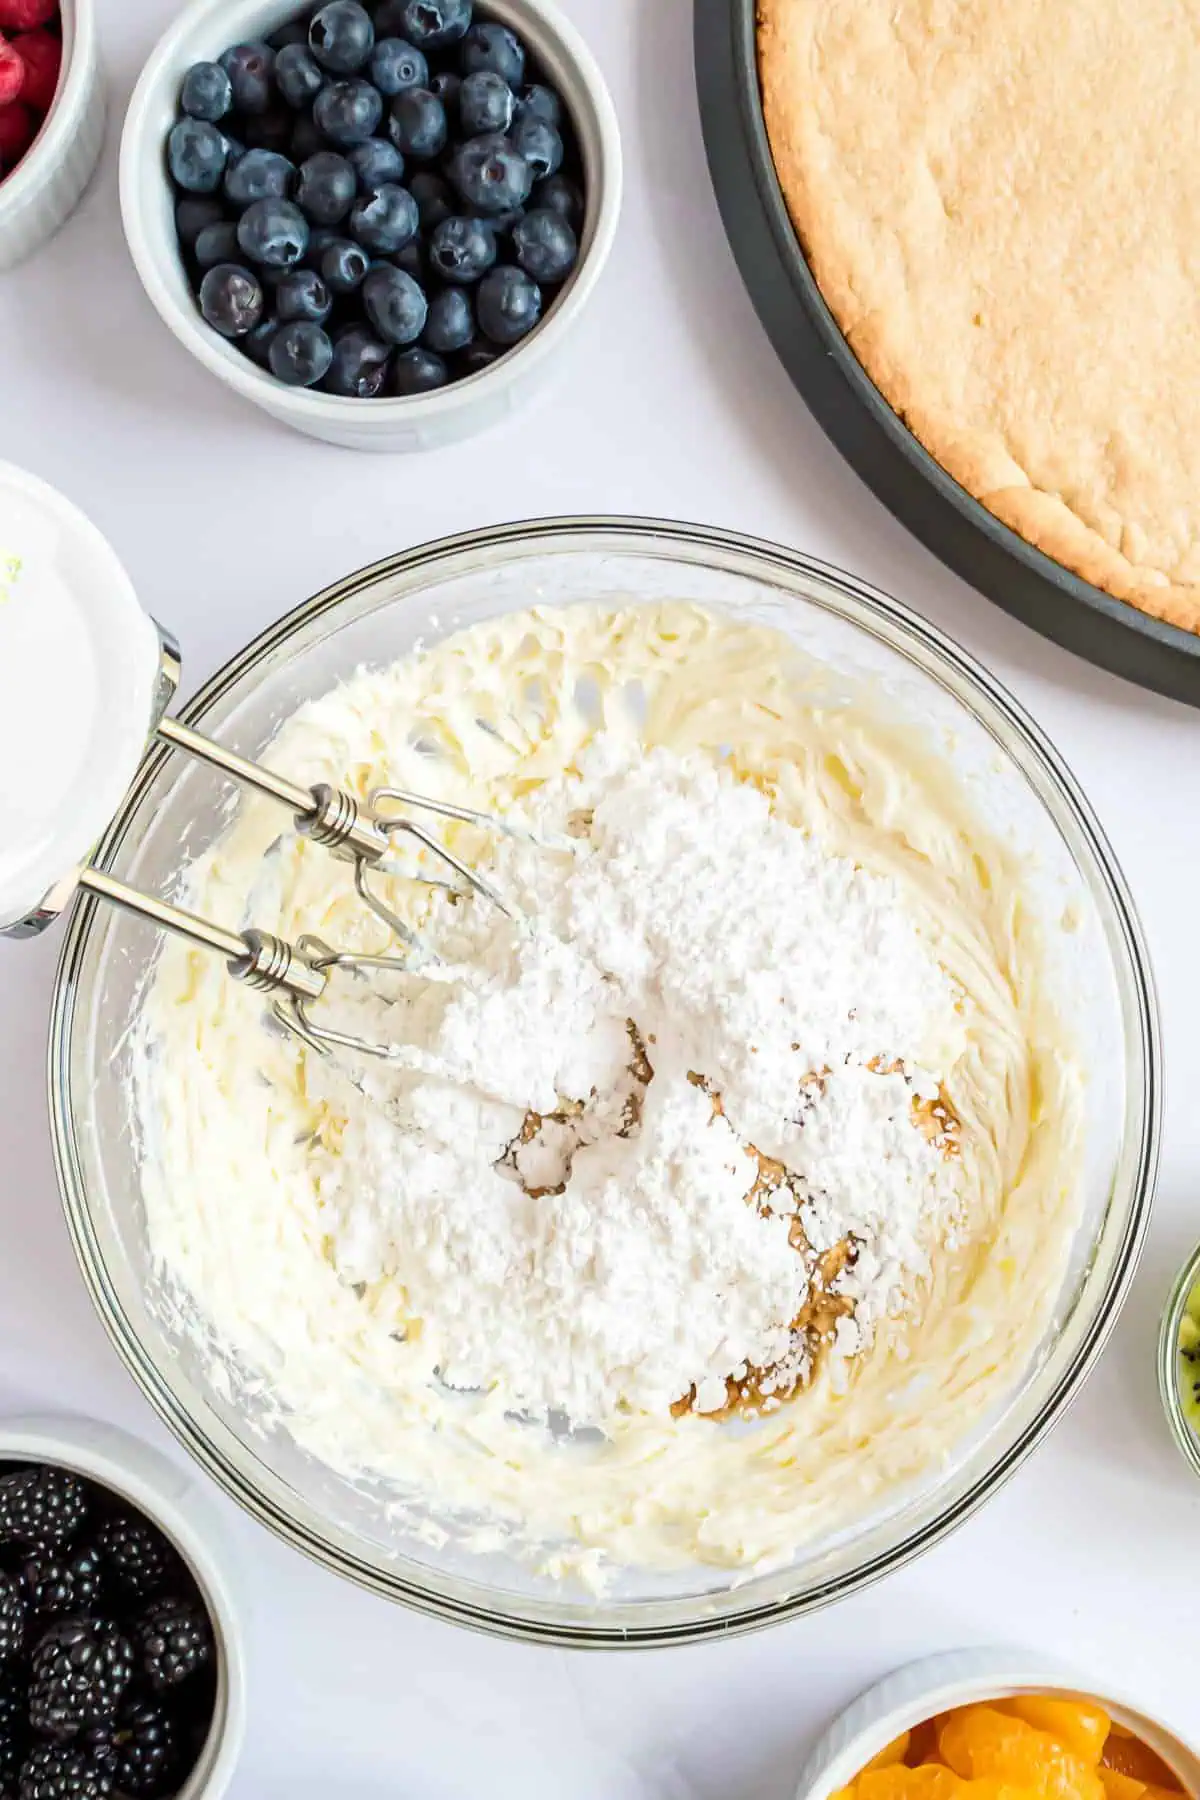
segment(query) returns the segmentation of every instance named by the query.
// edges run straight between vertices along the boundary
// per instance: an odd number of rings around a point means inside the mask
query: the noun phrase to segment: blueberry
[[[524,78],[526,57],[524,47],[514,32],[506,26],[493,22],[480,22],[471,26],[464,38],[460,55],[460,65],[464,76],[483,70],[492,71],[499,75],[513,88],[520,86]]]
[[[338,75],[354,74],[363,68],[370,56],[375,42],[375,30],[370,16],[358,0],[331,0],[314,14],[309,27],[309,46],[316,60],[325,68]]]
[[[267,368],[270,345],[279,327],[274,319],[263,319],[239,340],[239,348],[253,361],[261,367]]]
[[[506,347],[520,340],[539,322],[542,309],[542,294],[537,284],[524,270],[508,265],[498,265],[482,278],[477,298],[477,315],[481,329],[494,343]]]
[[[310,111],[305,109],[297,115],[293,128],[290,149],[292,159],[298,166],[326,146],[326,138],[314,120]]]
[[[339,223],[349,211],[358,189],[357,175],[349,160],[335,151],[325,150],[316,153],[301,166],[295,194],[296,201],[312,225],[330,226]]]
[[[264,113],[247,117],[243,122],[245,140],[248,147],[273,150],[284,154],[290,149],[295,120],[292,110],[284,105],[274,105]]]
[[[275,67],[275,79],[278,90],[289,106],[297,109],[309,105],[325,84],[326,76],[305,43],[291,43],[279,51]]]
[[[184,113],[196,119],[216,123],[229,112],[233,103],[233,92],[229,77],[219,64],[211,62],[199,62],[190,69],[184,79],[181,91],[181,106]]]
[[[308,38],[308,19],[303,17],[286,22],[267,39],[268,46],[278,53],[287,47],[300,46],[307,48]]]
[[[244,254],[253,262],[268,268],[288,268],[300,261],[308,248],[309,227],[304,215],[292,201],[278,199],[262,199],[252,203],[243,214],[238,224],[238,240]]]
[[[471,24],[473,0],[384,0],[380,8],[380,30],[385,14],[389,33],[394,30],[417,46],[425,50],[442,48],[463,38]]]
[[[385,264],[371,269],[365,278],[362,289],[363,304],[368,320],[379,337],[389,344],[406,345],[415,342],[425,327],[428,310],[427,299],[422,289],[410,275],[393,266]]]
[[[237,262],[240,252],[236,222],[223,220],[203,228],[195,242],[193,253],[198,267],[203,270],[211,269],[219,264]]]
[[[534,209],[549,209],[560,214],[577,230],[582,222],[584,212],[583,197],[577,185],[567,177],[559,173],[535,184],[531,197],[532,205]]]
[[[516,103],[515,95],[503,78],[491,70],[484,69],[469,75],[462,81],[458,96],[460,124],[464,135],[470,137],[490,132],[506,133],[513,120]]]
[[[234,107],[239,113],[252,114],[265,112],[271,103],[275,53],[266,43],[249,42],[232,47],[223,53],[219,60],[231,83]]]
[[[494,232],[487,221],[473,218],[452,217],[439,224],[432,233],[429,243],[429,256],[432,267],[444,281],[454,284],[468,284],[479,280],[496,262],[498,251]]]
[[[310,387],[323,379],[331,368],[335,347],[326,333],[318,324],[307,321],[293,321],[281,325],[269,344],[269,366],[275,377],[289,386]]]
[[[425,246],[419,238],[415,238],[391,259],[395,266],[407,273],[422,287],[426,287],[430,281],[431,270]]]
[[[415,237],[419,227],[419,216],[416,202],[406,188],[395,184],[386,183],[357,199],[351,212],[349,224],[350,235],[367,249],[379,255],[394,255]]]
[[[393,366],[390,386],[392,394],[400,398],[434,390],[447,384],[450,378],[449,370],[443,358],[421,345],[396,355]]]
[[[331,365],[321,384],[325,391],[338,395],[361,398],[373,398],[380,392],[387,377],[391,351],[363,326],[352,326],[340,333],[334,344]]]
[[[290,160],[277,152],[263,149],[250,149],[225,173],[224,190],[229,202],[243,208],[258,200],[287,198],[296,175],[295,167]]]
[[[370,61],[370,78],[383,95],[392,97],[407,88],[427,86],[429,75],[428,64],[424,54],[402,38],[390,37],[378,40]]]
[[[530,167],[504,136],[497,134],[486,134],[461,144],[451,157],[448,169],[450,180],[469,206],[484,214],[499,214],[524,204],[532,187],[533,176]]]
[[[383,101],[377,90],[365,80],[339,81],[324,88],[314,101],[313,116],[317,126],[332,143],[345,146],[364,141],[374,135],[383,115]]]
[[[578,243],[574,230],[566,219],[550,208],[531,210],[513,226],[512,236],[516,258],[520,267],[538,282],[551,283],[564,280],[574,266],[578,256]]]
[[[525,208],[518,206],[496,214],[489,215],[487,221],[498,239],[512,231],[518,221],[525,216]]]
[[[361,285],[371,265],[370,255],[359,245],[344,239],[338,239],[327,247],[321,258],[319,274],[334,295],[345,295],[351,293]]]
[[[405,173],[405,161],[400,152],[386,139],[374,137],[347,150],[347,159],[354,169],[359,193],[368,192],[386,183],[400,183]]]
[[[333,300],[331,292],[317,271],[309,268],[299,268],[288,271],[275,283],[274,292],[276,316],[281,324],[298,321],[323,325],[332,310]]]
[[[456,106],[462,83],[462,77],[451,71],[443,71],[435,75],[429,83],[430,90],[441,100],[449,113]]]
[[[563,161],[563,143],[559,132],[552,126],[533,116],[527,116],[515,123],[510,136],[511,144],[529,165],[536,180],[549,178],[557,172]]]
[[[318,227],[311,230],[309,248],[304,260],[305,266],[319,269],[321,260],[325,252],[331,245],[344,241],[338,231],[333,228]]]
[[[480,373],[494,363],[502,353],[496,346],[482,339],[476,339],[455,357],[455,370],[458,375],[465,377]]]
[[[175,215],[176,230],[181,244],[188,249],[193,247],[202,231],[208,226],[222,222],[225,217],[223,204],[215,198],[185,196],[176,202]]]
[[[374,21],[377,41],[386,37],[402,36],[404,31],[402,15],[405,9],[406,0],[377,0],[374,9]]]
[[[199,290],[199,300],[202,313],[207,322],[222,335],[230,339],[242,336],[253,328],[262,317],[265,301],[262,285],[256,276],[243,265],[225,263],[208,270]]]
[[[555,91],[544,84],[532,83],[522,87],[517,97],[516,114],[517,119],[534,117],[557,129],[561,126],[563,111],[561,99]]]
[[[429,89],[412,87],[401,92],[392,99],[388,131],[392,142],[404,154],[420,160],[431,160],[445,148],[449,134],[446,112],[442,102]]]
[[[412,177],[408,185],[418,207],[420,226],[423,231],[430,232],[444,219],[451,216],[454,210],[454,195],[443,178],[429,171],[418,171]]]
[[[428,315],[422,337],[423,344],[438,353],[447,354],[463,349],[475,336],[475,316],[469,293],[461,287],[452,287],[441,290],[429,302]]]
[[[219,187],[225,168],[228,151],[226,139],[214,124],[185,117],[173,127],[168,139],[168,163],[171,175],[177,186],[190,193],[212,193]]]

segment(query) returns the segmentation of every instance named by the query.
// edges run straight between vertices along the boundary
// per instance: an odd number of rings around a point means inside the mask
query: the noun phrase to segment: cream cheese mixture
[[[806,703],[803,658],[783,635],[686,604],[532,611],[480,625],[311,701],[285,724],[266,759],[300,781],[407,788],[500,815],[509,833],[451,826],[455,850],[486,872],[509,909],[394,878],[387,896],[421,939],[406,971],[337,981],[327,1017],[389,1050],[387,1058],[323,1058],[263,1026],[261,1001],[196,952],[165,945],[138,1030],[137,1087],[150,1244],[164,1282],[227,1361],[267,1391],[299,1444],[342,1474],[390,1482],[398,1506],[559,1568],[765,1566],[854,1521],[942,1459],[1019,1378],[1046,1323],[1072,1233],[1081,1110],[1077,1069],[1039,989],[1039,933],[1020,905],[1020,862],[967,814],[948,767],[908,734],[852,708]],[[252,800],[187,875],[186,899],[205,914],[361,949],[389,948],[346,869]]]

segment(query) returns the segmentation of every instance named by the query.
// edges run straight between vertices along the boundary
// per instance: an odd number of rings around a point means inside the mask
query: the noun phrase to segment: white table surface
[[[610,78],[627,146],[628,200],[613,261],[592,308],[566,353],[556,396],[487,437],[426,457],[375,458],[323,447],[288,432],[219,389],[175,344],[144,298],[120,237],[115,177],[117,122],[139,66],[175,10],[173,0],[97,0],[115,113],[99,177],[59,239],[22,269],[0,278],[0,453],[59,486],[90,514],[122,555],[147,605],[179,634],[192,687],[273,618],[333,578],[400,547],[471,526],[540,514],[608,511],[674,516],[742,529],[809,550],[893,591],[959,638],[1027,704],[1074,767],[1110,834],[1145,919],[1161,990],[1169,1081],[1164,1158],[1153,1230],[1132,1297],[1098,1370],[1053,1436],[984,1512],[917,1565],[828,1612],[737,1641],[649,1654],[593,1655],[509,1646],[407,1614],[311,1565],[225,1504],[247,1558],[252,1713],[236,1800],[496,1794],[518,1800],[677,1800],[677,1796],[783,1800],[807,1740],[853,1694],[885,1670],[921,1653],[973,1642],[1023,1642],[1131,1683],[1180,1726],[1196,1718],[1195,1638],[1200,1609],[1200,1489],[1168,1441],[1154,1382],[1155,1327],[1172,1274],[1200,1232],[1200,1112],[1189,1090],[1199,1079],[1200,716],[1093,669],[1025,630],[943,569],[879,506],[831,448],[787,382],[758,324],[724,241],[703,158],[692,77],[690,0],[565,0]],[[58,933],[37,944],[0,948],[0,1412],[82,1410],[119,1423],[181,1456],[119,1364],[84,1292],[59,1212],[43,1093],[43,1051]]]

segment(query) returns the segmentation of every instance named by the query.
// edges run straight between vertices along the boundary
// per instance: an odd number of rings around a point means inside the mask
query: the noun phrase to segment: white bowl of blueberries
[[[615,113],[602,76],[579,33],[543,0],[312,0],[299,12],[294,0],[194,0],[161,40],[143,72],[128,109],[121,151],[121,198],[126,237],[148,296],[179,341],[227,386],[301,432],[347,447],[380,450],[427,448],[463,437],[508,414],[527,393],[587,302],[611,248],[621,201],[621,150]]]

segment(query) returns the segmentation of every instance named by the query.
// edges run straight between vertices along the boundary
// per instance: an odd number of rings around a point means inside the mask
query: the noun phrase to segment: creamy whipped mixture
[[[336,979],[321,1018],[383,1047],[387,1056],[326,1059],[265,1027],[261,1003],[201,954],[165,945],[138,1031],[137,1088],[151,1248],[170,1292],[184,1296],[224,1384],[226,1361],[265,1393],[300,1445],[346,1476],[382,1478],[405,1509],[602,1580],[603,1565],[763,1567],[854,1521],[944,1458],[1023,1373],[1056,1295],[1071,1234],[1081,1109],[1076,1071],[1039,993],[1041,944],[1020,902],[1020,864],[968,816],[948,768],[909,735],[851,708],[814,708],[803,657],[782,635],[682,604],[536,611],[481,625],[310,702],[283,727],[266,760],[301,781],[406,788],[493,812],[511,832],[450,826],[446,839],[502,893],[508,909],[397,877],[381,886],[420,941],[401,971]],[[280,829],[278,811],[251,800],[187,877],[187,899],[201,912],[366,951],[392,948],[341,863]]]

